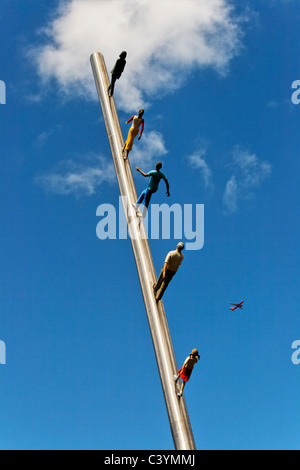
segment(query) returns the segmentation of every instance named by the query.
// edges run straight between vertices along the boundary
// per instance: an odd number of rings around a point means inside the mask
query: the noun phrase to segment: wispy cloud
[[[280,104],[279,103],[279,102],[275,100],[271,100],[267,102],[267,107],[273,109],[274,109],[278,108]]]
[[[154,131],[150,131],[143,134],[140,141],[135,141],[133,149],[129,157],[132,164],[140,165],[143,167],[148,167],[154,164],[164,156],[168,153],[165,144],[163,136],[160,132]]]
[[[261,160],[253,153],[238,146],[236,146],[232,153],[232,163],[233,173],[226,185],[223,197],[223,203],[227,212],[236,212],[238,208],[238,203],[240,200],[248,198],[254,194],[255,189],[259,187],[272,172],[272,166],[270,162]]]
[[[164,0],[160,1],[138,0],[98,0],[61,0],[56,16],[43,30],[42,46],[32,48],[31,55],[43,80],[54,78],[62,90],[69,94],[75,93],[95,98],[95,88],[89,62],[89,55],[96,50],[104,54],[108,70],[111,69],[120,52],[125,49],[128,53],[126,69],[116,87],[119,108],[126,110],[134,110],[149,100],[178,89],[192,70],[207,67],[214,68],[219,74],[225,74],[232,58],[239,53],[242,33],[239,20],[234,13],[230,0],[211,0],[207,1],[191,0]]]
[[[232,176],[228,182],[227,182],[223,198],[223,203],[226,209],[230,212],[236,212],[237,208],[238,190],[238,186],[236,178],[236,176]]]
[[[49,138],[53,135],[54,131],[53,129],[45,131],[42,132],[37,136],[35,141],[34,144],[37,148],[41,149],[45,144]]]
[[[200,172],[201,176],[202,176],[205,188],[211,188],[213,187],[212,178],[212,172],[210,168],[205,160],[206,150],[202,149],[197,152],[187,156],[187,160],[190,167]]]
[[[73,160],[63,160],[53,170],[35,177],[35,183],[44,189],[46,193],[50,193],[58,195],[67,195],[74,194],[76,197],[93,195],[100,190],[103,183],[112,184],[116,182],[114,165],[101,155],[91,153],[82,157],[78,162],[78,157]],[[161,133],[155,131],[151,131],[142,135],[142,139],[135,142],[133,150],[129,155],[130,164],[141,166],[145,171],[149,171],[156,162],[168,153]],[[36,140],[36,145],[41,146],[45,143],[43,142],[51,135],[51,131],[41,133]]]
[[[35,179],[35,183],[43,187],[46,192],[59,195],[66,195],[73,194],[77,196],[87,195],[88,196],[95,194],[103,183],[107,183],[112,184],[115,180],[115,171],[112,163],[108,163],[106,159],[100,156],[93,155],[89,155],[87,161],[82,162],[80,163],[69,160],[61,162],[55,170],[49,173],[37,176]]]

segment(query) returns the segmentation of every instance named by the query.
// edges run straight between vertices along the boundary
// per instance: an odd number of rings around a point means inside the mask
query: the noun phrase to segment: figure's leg
[[[132,150],[135,137],[136,137],[139,131],[138,129],[136,130],[131,127],[129,130],[127,138],[123,148],[123,152],[125,149],[125,155],[124,159],[128,158],[128,155],[131,150]]]
[[[146,189],[145,194],[145,202],[143,212],[143,218],[145,218],[147,213],[151,198],[152,194],[152,191],[148,189]]]
[[[162,282],[160,287],[157,292],[156,299],[158,301],[160,301],[162,298],[166,289],[167,289],[169,283],[168,283],[165,278]]]
[[[160,288],[163,281],[163,277],[164,267],[161,271],[160,275],[156,284],[155,283],[153,287],[155,292],[156,293],[159,288]]]
[[[160,288],[159,289],[156,296],[156,300],[159,301],[161,300],[167,288],[175,273],[174,274],[169,271],[166,272],[165,280],[164,278]]]
[[[153,194],[151,190],[147,189],[145,195],[145,207],[148,209],[150,202],[152,194]]]
[[[147,189],[145,189],[140,195],[136,203],[136,205],[140,205],[143,201],[145,198],[145,194],[146,196]]]
[[[180,392],[178,393],[178,397],[182,397],[184,388],[185,388],[186,383],[184,380],[182,383]]]
[[[110,97],[112,97],[114,92],[114,88],[116,80],[116,76],[113,74],[112,73],[111,82],[108,88],[108,93]]]

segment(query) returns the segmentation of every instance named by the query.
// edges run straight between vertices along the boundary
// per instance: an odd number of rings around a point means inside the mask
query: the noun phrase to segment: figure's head
[[[197,349],[193,349],[191,353],[191,356],[196,357],[198,357],[200,360],[200,356]]]
[[[162,163],[161,162],[157,162],[156,166],[156,170],[158,171],[161,170],[162,166]]]
[[[185,248],[185,246],[183,242],[179,242],[181,243],[178,243],[177,247],[177,251],[180,252]]]
[[[144,109],[142,107],[140,110],[139,108],[138,115],[140,118],[142,117],[144,113]]]
[[[126,51],[122,51],[119,56],[120,58],[125,59],[127,55],[127,52]]]

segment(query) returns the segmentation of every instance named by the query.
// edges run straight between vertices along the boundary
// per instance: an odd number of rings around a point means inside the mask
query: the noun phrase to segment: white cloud
[[[56,17],[44,28],[45,40],[44,45],[34,48],[31,52],[31,56],[35,61],[40,75],[45,81],[53,77],[67,94],[75,93],[95,97],[95,88],[89,61],[90,54],[96,51],[103,53],[109,72],[113,66],[120,52],[125,49],[128,53],[126,67],[121,79],[117,82],[118,106],[125,110],[135,110],[142,104],[146,107],[146,101],[165,93],[171,92],[179,87],[194,68],[212,67],[222,74],[226,73],[230,60],[239,52],[241,33],[239,22],[227,0],[83,0],[61,1]]]
[[[254,190],[259,187],[272,172],[272,165],[267,161],[262,161],[253,153],[238,146],[233,149],[232,156],[233,174],[227,182],[223,198],[223,203],[226,209],[230,212],[235,212],[237,209],[237,204],[238,200],[247,198],[253,195]]]
[[[229,212],[236,212],[237,208],[238,188],[237,182],[235,176],[232,176],[228,182],[227,182],[223,198],[223,203],[226,208]]]
[[[237,146],[233,152],[233,160],[236,167],[240,176],[240,179],[243,186],[251,188],[258,186],[264,181],[266,177],[270,175],[272,170],[272,165],[266,161],[262,161],[254,154]]]
[[[204,182],[205,188],[208,188],[213,186],[212,181],[212,172],[205,160],[204,157],[206,153],[206,151],[202,149],[202,150],[198,151],[198,152],[188,156],[187,160],[191,168],[200,171],[201,174]]]
[[[72,160],[62,160],[54,170],[46,174],[40,175],[35,178],[35,183],[42,187],[48,193],[59,195],[66,195],[73,194],[76,196],[80,196],[84,195],[89,196],[95,194],[104,183],[112,184],[116,182],[115,170],[113,163],[101,156],[92,153],[81,158],[80,162]],[[129,155],[131,165],[134,172],[133,165],[141,166],[146,172],[151,170],[154,165],[160,158],[168,153],[166,149],[163,137],[161,133],[155,131],[151,131],[143,135],[140,141],[136,140],[132,151]],[[39,140],[43,143],[44,137],[44,133],[42,133]]]
[[[130,152],[129,157],[131,163],[135,165],[141,166],[142,168],[146,168],[151,166],[161,159],[160,158],[167,154],[167,149],[166,149],[163,137],[161,133],[156,131],[144,132],[140,141],[138,141],[136,137],[134,144],[132,152]]]
[[[44,188],[46,192],[61,195],[75,194],[77,196],[95,194],[103,183],[111,183],[115,181],[115,171],[112,163],[108,163],[103,157],[95,156],[88,156],[88,160],[93,160],[93,162],[77,163],[69,160],[61,162],[58,168],[54,171],[48,174],[40,175],[35,178],[36,183]]]
[[[44,131],[40,133],[37,137],[35,141],[35,146],[39,148],[39,149],[43,147],[48,139],[50,138],[54,131],[52,130],[48,130],[50,131]]]

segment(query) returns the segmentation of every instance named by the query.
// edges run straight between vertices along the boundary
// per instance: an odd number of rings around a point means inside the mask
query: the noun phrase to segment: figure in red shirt
[[[184,388],[186,384],[189,380],[195,364],[197,363],[200,358],[200,356],[197,349],[193,349],[191,353],[185,361],[182,367],[178,372],[178,375],[175,374],[174,377],[175,382],[177,383],[178,379],[181,378],[183,382],[182,383],[181,389],[179,393],[178,392],[178,397],[182,397]]]

